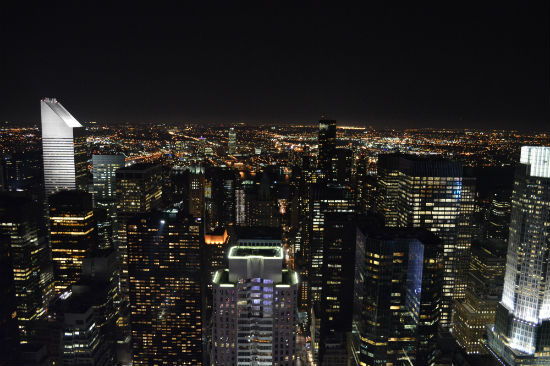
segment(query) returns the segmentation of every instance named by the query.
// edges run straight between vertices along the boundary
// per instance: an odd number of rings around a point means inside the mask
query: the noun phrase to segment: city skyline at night
[[[0,366],[548,366],[550,359],[550,39],[550,3],[416,4],[285,2],[221,2],[164,4],[10,3],[0,13],[2,52],[0,104]]]

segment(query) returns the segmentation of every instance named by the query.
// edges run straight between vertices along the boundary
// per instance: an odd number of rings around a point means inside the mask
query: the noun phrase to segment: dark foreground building
[[[435,364],[437,342],[437,331],[440,319],[443,264],[442,250],[443,246],[440,240],[425,229],[415,228],[382,228],[373,220],[367,220],[359,224],[357,231],[356,264],[353,324],[353,345],[354,357],[359,365],[407,365],[426,366]]]

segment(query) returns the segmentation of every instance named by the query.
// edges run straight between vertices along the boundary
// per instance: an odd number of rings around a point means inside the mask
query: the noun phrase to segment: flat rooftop
[[[282,247],[256,247],[240,246],[230,247],[229,254],[229,258],[240,258],[255,257],[274,258],[283,259],[283,252]]]

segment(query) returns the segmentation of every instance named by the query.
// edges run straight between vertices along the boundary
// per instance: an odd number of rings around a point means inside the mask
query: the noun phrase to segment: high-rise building
[[[332,162],[336,154],[336,121],[322,118],[319,122],[318,149],[319,150],[318,157],[317,169],[320,170],[322,177],[331,182],[334,174]]]
[[[55,322],[50,322],[51,335],[59,340],[59,351],[56,364],[68,366],[73,365],[106,366],[114,365],[114,357],[105,338],[100,329],[94,306],[88,300],[89,292],[74,294],[69,290],[61,295],[52,305],[50,317],[55,319]]]
[[[95,207],[105,208],[109,217],[115,216],[116,212],[116,171],[125,166],[125,155],[92,155],[93,191]]]
[[[205,169],[201,166],[176,166],[172,168],[170,175],[172,186],[172,202],[182,202],[187,212],[195,217],[204,217],[205,211],[205,191],[206,187],[205,183]]]
[[[71,293],[82,300],[79,301],[92,306],[94,310],[94,317],[96,325],[99,329],[99,335],[112,355],[117,354],[117,341],[121,340],[121,332],[117,328],[117,324],[120,320],[119,303],[119,271],[117,258],[113,248],[95,250],[89,257],[84,259],[81,273],[80,280],[71,286]]]
[[[321,365],[333,365],[329,361],[329,354],[346,353],[346,343],[334,341],[345,339],[345,334],[352,331],[353,293],[355,256],[356,226],[354,214],[344,213],[326,213],[324,219],[322,278],[322,293],[320,303],[320,335],[319,360]],[[331,344],[331,349],[327,348],[327,344]],[[337,351],[338,343],[341,347]]]
[[[487,239],[501,240],[507,242],[509,235],[510,212],[511,208],[511,196],[509,191],[501,190],[492,194],[490,200],[490,204],[487,210],[485,219],[486,223],[485,231],[485,235]]]
[[[521,147],[520,164],[517,168],[511,202],[511,221],[503,291],[501,300],[497,307],[494,325],[488,326],[488,345],[492,351],[501,361],[510,366],[523,365],[550,365],[550,268],[549,264],[550,234],[550,147],[532,146]]]
[[[228,137],[228,154],[233,155],[236,153],[237,141],[237,137],[234,128],[230,128],[229,130]]]
[[[437,348],[437,335],[440,318],[441,286],[443,269],[443,245],[437,237],[425,229],[417,228],[383,228],[375,221],[368,218],[359,223],[357,231],[353,321],[353,353],[357,365],[406,365],[425,366],[434,365]]]
[[[239,246],[230,248],[228,255],[229,269],[216,271],[213,279],[214,291],[212,349],[211,360],[212,365],[272,365],[283,366],[296,364],[297,287],[299,282],[297,273],[283,268],[284,254],[282,247],[249,247]]]
[[[436,157],[425,157],[402,154],[384,154],[379,156],[378,167],[377,211],[383,215],[386,226],[409,227],[424,227],[442,239],[444,244],[444,274],[441,322],[442,326],[450,326],[453,300],[462,300],[465,296],[467,267],[472,237],[472,225],[475,191],[475,180],[464,175],[463,168],[460,163]]]
[[[16,293],[14,281],[11,250],[10,246],[4,244],[8,239],[2,230],[0,233],[0,241],[3,245],[0,245],[0,294],[2,301],[0,301],[0,342],[2,342],[2,354],[6,359],[4,362],[9,365],[17,353],[19,341],[19,337],[17,317],[17,308]]]
[[[261,179],[259,183],[246,189],[246,210],[247,226],[251,226],[255,227],[260,226],[273,227],[277,228],[281,226],[281,221],[277,199],[277,197],[273,188],[273,180],[269,172],[265,170],[261,174]]]
[[[351,149],[347,148],[341,148],[339,147],[335,149],[335,153],[332,159],[332,164],[331,171],[333,174],[332,183],[341,185],[346,186],[351,186],[352,182],[353,153]]]
[[[44,181],[44,186],[47,197],[59,190],[86,189],[87,155],[85,128],[54,98],[44,98],[41,102],[41,115]]]
[[[78,281],[81,270],[83,259],[89,256],[92,251],[97,247],[97,226],[93,211],[91,195],[85,192],[72,190],[73,191],[61,191],[54,194],[50,197],[50,238],[52,254],[52,259],[54,264],[55,290],[58,294],[64,292],[69,286]]]
[[[130,300],[133,359],[133,365],[200,365],[202,361],[201,283],[201,220],[184,214],[182,210],[174,207],[164,211],[141,215],[128,221],[128,239]]]
[[[501,294],[504,277],[506,250],[506,243],[499,241],[485,241],[480,243],[474,243],[471,253],[470,268],[468,276],[466,295],[465,299],[456,303],[454,307],[453,333],[459,345],[469,354],[485,354],[489,353],[483,342],[486,325],[494,323],[496,308]]]
[[[219,167],[209,167],[206,171],[206,178],[204,194],[204,198],[206,226],[209,230],[213,230],[219,227],[225,227],[235,223],[235,192],[237,177],[236,171],[227,168]]]
[[[308,280],[309,296],[310,308],[313,301],[317,302],[321,301],[323,278],[324,241],[325,219],[325,215],[332,213],[354,213],[354,205],[350,189],[347,187],[317,183],[310,186],[309,199],[309,214],[305,221],[307,221],[308,241],[303,249],[306,253],[307,273],[304,273]]]
[[[150,212],[156,209],[160,208],[162,196],[162,173],[160,165],[142,164],[136,164],[129,167],[121,168],[116,171],[116,195],[117,199],[116,224],[116,248],[121,266],[121,270],[120,279],[123,298],[127,298],[128,288],[128,262],[127,239],[127,221],[133,216]]]
[[[45,241],[39,242],[38,238],[37,217],[35,217],[37,210],[32,201],[24,196],[6,193],[0,195],[0,234],[2,238],[1,242],[9,251],[11,259],[12,277],[14,281],[17,307],[17,320],[19,325],[20,337],[21,342],[27,342],[29,338],[28,323],[37,319],[44,313],[48,302],[53,295],[53,281],[48,248],[45,244]]]

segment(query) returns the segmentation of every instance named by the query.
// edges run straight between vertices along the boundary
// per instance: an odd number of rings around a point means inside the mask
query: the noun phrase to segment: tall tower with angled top
[[[84,127],[54,98],[43,98],[41,102],[41,119],[43,154],[44,170],[44,183],[46,198],[59,190],[86,189],[86,139]]]

